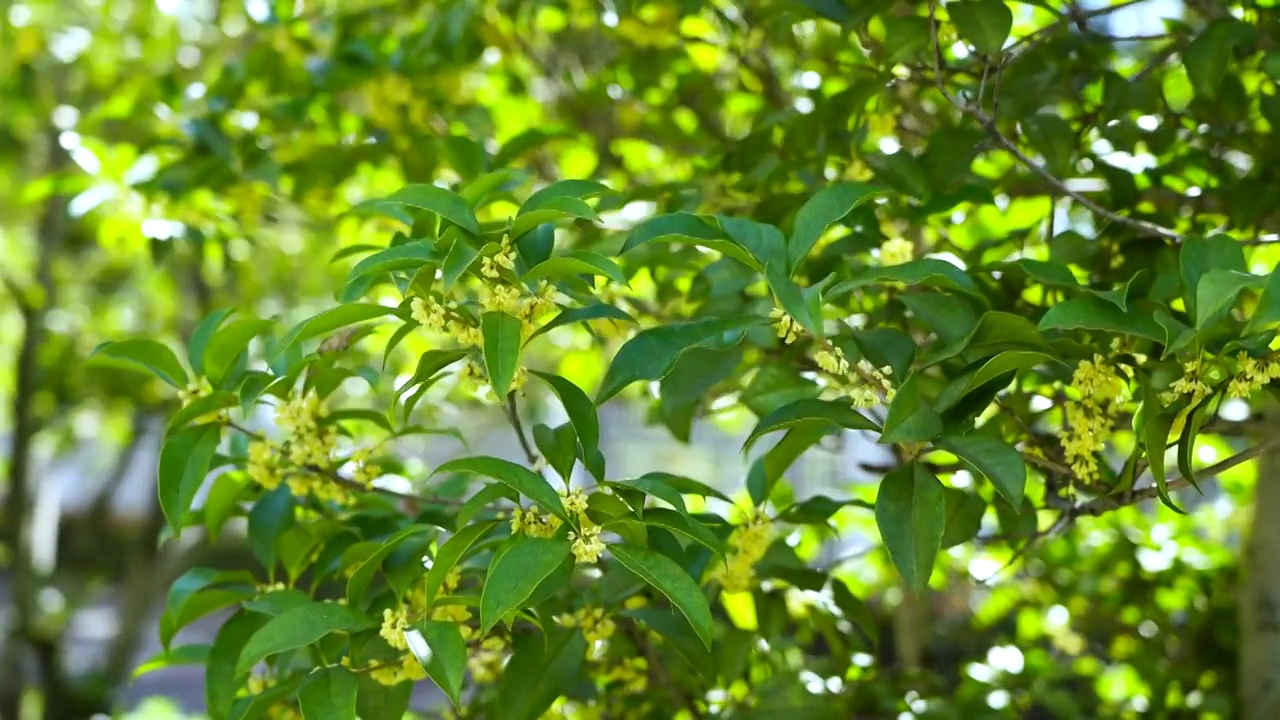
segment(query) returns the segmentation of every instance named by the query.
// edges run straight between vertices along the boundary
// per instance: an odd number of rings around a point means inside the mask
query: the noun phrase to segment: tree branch
[[[935,67],[934,77],[938,90],[947,101],[982,126],[996,143],[1012,155],[1019,162],[1050,185],[1056,194],[1071,198],[1095,215],[1116,224],[1148,235],[1180,241],[1184,236],[1174,230],[1149,222],[1117,214],[1107,209],[1068,187],[1065,183],[1024,153],[1014,141],[1000,131],[993,119],[985,114],[980,108],[958,99],[946,91],[942,77],[942,54],[938,39],[938,24],[936,18],[936,0],[930,0],[929,19]]]
[[[508,420],[514,430],[520,445],[526,456],[527,460],[530,465],[534,465],[538,462],[539,457],[530,444],[525,434],[521,420],[519,416],[515,391],[508,394],[506,407]]]
[[[1155,498],[1159,495],[1157,488],[1154,484],[1122,494],[1098,498],[1075,507],[1070,513],[1074,516],[1098,516],[1117,509]],[[1202,480],[1214,477],[1233,468],[1256,458],[1280,442],[1280,438],[1261,442],[1237,454],[1203,469],[1198,473]],[[1191,479],[1179,476],[1168,480],[1166,484],[1169,491],[1180,489],[1191,484]]]

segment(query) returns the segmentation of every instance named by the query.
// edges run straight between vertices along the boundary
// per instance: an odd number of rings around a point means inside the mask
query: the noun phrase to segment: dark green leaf
[[[532,500],[545,510],[566,521],[570,520],[563,507],[560,497],[544,477],[524,467],[508,461],[488,456],[455,459],[437,467],[431,476],[451,472],[464,472],[485,476],[499,481]]]
[[[243,674],[237,671],[237,662],[246,642],[268,619],[262,615],[240,610],[227,619],[218,631],[211,648],[205,669],[205,694],[206,706],[212,720],[222,720],[228,717],[240,686],[239,681]]]
[[[621,543],[610,545],[610,552],[622,565],[661,592],[682,612],[706,647],[710,648],[713,637],[713,621],[708,603],[699,586],[683,569],[667,556],[642,548]]]
[[[749,251],[735,242],[721,229],[701,216],[685,213],[674,213],[650,218],[633,229],[629,235],[620,253],[626,253],[644,244],[652,242],[675,242],[688,243],[708,248],[739,261],[758,271],[763,268]]]
[[[724,334],[743,329],[764,322],[760,317],[738,317],[734,318],[712,318],[656,327],[641,332],[626,342],[615,355],[596,398],[597,405],[609,400],[631,383],[644,380],[659,380],[667,374],[685,351]]]
[[[1211,270],[1202,275],[1196,288],[1196,317],[1195,326],[1197,331],[1229,314],[1242,290],[1252,287],[1262,287],[1267,278],[1261,276],[1229,270]]]
[[[259,662],[272,655],[312,644],[326,635],[337,632],[354,632],[377,626],[375,622],[367,616],[345,606],[330,602],[314,602],[308,605],[296,607],[272,618],[249,638],[239,656],[236,666],[237,675],[247,672]]]
[[[428,676],[443,690],[455,707],[459,707],[461,689],[466,669],[467,647],[459,625],[452,622],[426,621],[415,625],[409,639],[410,649],[427,672]],[[412,635],[416,632],[421,641]]]
[[[944,486],[920,463],[910,463],[891,472],[882,480],[876,502],[876,522],[891,559],[908,587],[919,593],[926,588],[945,530],[946,519]]]
[[[482,592],[480,608],[482,632],[486,632],[510,612],[521,608],[547,576],[557,569],[570,554],[571,543],[565,539],[552,539],[536,538],[522,535],[514,537],[505,551],[496,554],[489,568]]]
[[[335,331],[353,324],[396,313],[398,308],[374,304],[352,303],[334,307],[298,324],[283,337],[277,346],[273,356],[279,358],[306,340]]]
[[[1244,334],[1248,335],[1260,332],[1280,321],[1280,268],[1268,274],[1260,295],[1258,303],[1246,325]]]
[[[448,190],[430,184],[412,184],[404,187],[387,197],[364,202],[353,208],[351,212],[368,212],[387,215],[388,210],[404,206],[431,211],[477,236],[482,232],[473,209],[465,198]],[[389,214],[392,218],[403,219],[401,215]]]
[[[561,402],[584,451],[598,450],[600,433],[598,416],[595,405],[586,394],[575,384],[561,376],[534,371],[534,374],[548,384]]]
[[[423,581],[424,596],[428,605],[433,602],[437,593],[448,575],[476,542],[486,535],[498,525],[501,521],[488,521],[465,526],[459,530],[440,546]]]
[[[204,374],[204,355],[209,342],[220,326],[233,311],[229,308],[215,311],[203,318],[192,333],[188,342],[188,363],[197,377]]]
[[[349,669],[339,666],[332,666],[315,670],[305,679],[298,692],[299,706],[304,720],[356,720],[356,701],[359,684],[358,679]]]
[[[1025,465],[1019,452],[999,439],[979,434],[960,436],[946,436],[935,441],[938,447],[957,456],[990,480],[997,489],[1015,509],[1021,507],[1027,478]]]
[[[621,285],[627,285],[626,275],[614,261],[604,255],[588,251],[579,251],[570,254],[553,257],[531,268],[521,279],[527,282],[534,282],[544,279],[552,280],[568,276],[589,275],[606,277]]]
[[[1011,31],[1013,19],[1012,13],[1003,0],[962,0],[946,4],[946,10],[962,36],[981,52],[987,55],[994,56],[1000,53]]]
[[[195,497],[205,480],[221,437],[219,426],[201,425],[179,430],[166,439],[160,453],[158,473],[158,489],[160,505],[170,527],[175,534],[180,536]]]
[[[188,384],[188,376],[175,354],[166,346],[153,340],[137,338],[122,341],[102,343],[90,355],[91,360],[98,359],[112,363],[138,367],[149,371],[170,385],[181,388]]]
[[[840,221],[857,207],[883,193],[883,189],[868,184],[856,182],[841,182],[826,186],[809,198],[796,214],[791,237],[787,244],[788,271],[793,271],[809,253],[830,225]]]
[[[500,400],[506,398],[520,363],[522,323],[519,319],[503,312],[485,312],[480,320],[484,342],[484,356],[486,368],[493,391]]]
[[[1159,342],[1165,342],[1165,332],[1154,320],[1152,313],[1133,307],[1126,313],[1111,303],[1096,297],[1085,296],[1066,300],[1051,307],[1042,317],[1038,325],[1039,330],[1071,330],[1075,329],[1096,330],[1131,335]]]
[[[813,399],[802,399],[781,407],[762,418],[753,430],[743,445],[743,450],[747,451],[761,437],[772,432],[789,428],[804,423],[817,423],[836,426],[848,429],[880,432],[880,427],[873,421],[844,402]]]
[[[921,396],[919,375],[912,375],[898,388],[890,405],[880,440],[881,444],[926,441],[931,440],[942,432],[943,426],[941,418],[932,405]]]
[[[366,558],[351,574],[347,584],[346,595],[348,605],[354,607],[360,604],[369,585],[377,571],[381,569],[383,560],[407,540],[415,536],[424,535],[433,531],[431,527],[416,525],[401,530],[383,542],[377,550]]]
[[[604,319],[635,323],[635,319],[630,315],[614,306],[602,303],[564,310],[560,314],[532,333],[526,343],[543,334],[559,327],[575,323]]]
[[[497,720],[538,720],[559,696],[566,692],[574,678],[578,675],[587,654],[587,644],[581,632],[575,629],[554,631],[545,640],[527,635],[520,636],[515,640],[513,655],[505,667],[499,686],[493,716]]]
[[[944,488],[946,514],[945,529],[941,542],[941,549],[946,549],[968,542],[974,538],[980,530],[982,519],[986,509],[986,504],[978,493],[970,491],[948,487]]]

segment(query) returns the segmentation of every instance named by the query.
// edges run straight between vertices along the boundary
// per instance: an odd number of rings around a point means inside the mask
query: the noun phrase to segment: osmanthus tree
[[[1157,497],[1171,513],[1182,511],[1172,492],[1275,450],[1269,437],[1208,468],[1197,467],[1196,441],[1220,429],[1219,409],[1228,399],[1263,404],[1280,372],[1273,350],[1280,298],[1268,237],[1274,58],[1271,8],[1194,5],[1163,33],[1122,38],[1098,25],[1121,5],[1086,11],[1075,5],[966,0],[939,6],[803,2],[760,18],[734,7],[680,10],[653,5],[550,28],[547,33],[600,30],[640,45],[662,59],[689,42],[688,57],[668,66],[679,90],[708,77],[713,105],[653,88],[653,103],[679,102],[680,142],[648,138],[660,158],[707,138],[726,151],[713,161],[638,168],[611,127],[580,126],[598,137],[595,179],[564,179],[542,167],[512,168],[520,153],[472,146],[438,183],[409,183],[332,221],[386,227],[383,241],[337,251],[350,270],[331,307],[291,325],[230,309],[208,315],[179,354],[154,339],[128,338],[98,347],[97,358],[145,366],[181,394],[159,461],[159,496],[172,534],[244,517],[261,572],[190,571],[173,586],[161,624],[162,639],[215,610],[234,609],[211,645],[174,646],[159,662],[204,661],[210,715],[221,717],[401,718],[415,682],[437,684],[461,717],[766,717],[785,709],[836,719],[896,711],[901,699],[861,692],[852,655],[878,633],[852,563],[821,567],[814,559],[836,513],[869,512],[908,597],[926,594],[944,548],[1007,543],[1014,561],[1036,540],[1084,518]],[[756,416],[744,450],[760,447],[737,495],[725,495],[699,478],[663,473],[617,477],[601,449],[598,406],[623,396],[648,399],[674,436],[687,439],[692,418],[732,406]],[[509,418],[515,460],[468,454],[412,477],[414,492],[390,491],[379,476],[413,473],[402,439],[438,431],[430,407],[445,400],[492,404]],[[871,499],[796,498],[783,476],[803,452],[844,431],[868,433],[895,455]],[[552,362],[559,346],[585,340],[607,354],[607,368],[595,382],[569,379]],[[606,230],[599,215],[643,199],[657,210],[626,231]],[[556,427],[527,422],[528,399],[554,396],[569,420]],[[960,718],[994,711],[983,697],[962,696],[921,710]],[[1242,663],[1247,712],[1266,712],[1265,677],[1252,684]],[[697,48],[721,38],[730,69],[705,68]],[[416,371],[403,383],[382,369],[412,348]],[[770,65],[793,65],[808,93],[794,97]],[[1262,617],[1248,653],[1276,640]],[[213,469],[221,470],[198,509],[193,502]],[[1033,693],[1013,715],[1041,707]],[[1256,597],[1276,595],[1263,574]],[[814,693],[808,678],[836,678]],[[348,392],[355,377],[373,392]],[[637,74],[655,67],[633,56]]]

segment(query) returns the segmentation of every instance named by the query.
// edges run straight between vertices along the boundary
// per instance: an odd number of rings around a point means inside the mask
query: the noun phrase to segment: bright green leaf
[[[510,545],[495,555],[486,576],[481,598],[480,610],[482,631],[486,632],[509,613],[522,607],[546,577],[556,570],[570,554],[571,542],[565,539],[547,539],[518,535],[513,538]]]
[[[688,573],[667,556],[646,549],[625,544],[614,544],[609,547],[611,553],[622,565],[661,592],[681,611],[705,645],[710,648],[713,637],[713,622],[709,605],[699,586]]]
[[[921,464],[910,463],[891,472],[882,479],[876,501],[876,522],[890,557],[908,587],[919,593],[926,588],[945,530],[946,518],[944,485]]]
[[[500,400],[505,399],[518,369],[520,360],[522,324],[521,320],[504,312],[495,311],[484,313],[481,319],[481,326],[484,343],[484,359],[492,390]]]

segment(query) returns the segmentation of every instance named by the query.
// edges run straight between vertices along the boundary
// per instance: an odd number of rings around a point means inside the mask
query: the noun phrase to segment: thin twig
[[[992,139],[1022,164],[1050,185],[1058,194],[1070,197],[1095,215],[1116,224],[1150,235],[1180,241],[1183,237],[1180,232],[1149,222],[1121,215],[1105,208],[1078,192],[1072,190],[1060,179],[1026,155],[1012,139],[1002,133],[991,118],[979,108],[958,99],[946,91],[942,77],[942,53],[938,39],[938,24],[936,18],[936,0],[931,0],[929,6],[929,20],[935,67],[934,77],[938,90],[946,100],[964,114],[969,116],[985,129]]]
[[[520,445],[526,456],[527,460],[530,465],[536,465],[539,458],[526,437],[518,411],[515,392],[508,393],[507,404],[507,417],[518,439]]]
[[[1098,498],[1076,507],[1071,513],[1076,516],[1097,516],[1113,510],[1155,498],[1159,495],[1159,488],[1154,484],[1122,494]],[[1266,440],[1237,454],[1203,469],[1197,473],[1201,479],[1212,478],[1237,466],[1254,459],[1268,450],[1280,444],[1280,440]],[[1180,489],[1191,484],[1191,478],[1179,477],[1168,479],[1166,486],[1169,491]]]
[[[979,585],[987,585],[992,581],[1011,567],[1024,557],[1035,543],[1053,533],[1071,518],[1070,512],[1062,512],[1049,527],[1042,531],[1037,531],[1022,544],[1014,553],[1005,564],[985,578],[977,581]]]
[[[366,493],[371,492],[406,501],[418,503],[452,505],[461,505],[463,501],[444,498],[405,493],[381,487],[363,485],[350,478],[343,477],[334,470],[312,465],[303,465],[299,469],[312,474],[324,477],[346,488]],[[235,422],[227,422],[227,426],[256,440],[266,441],[266,437]]]

